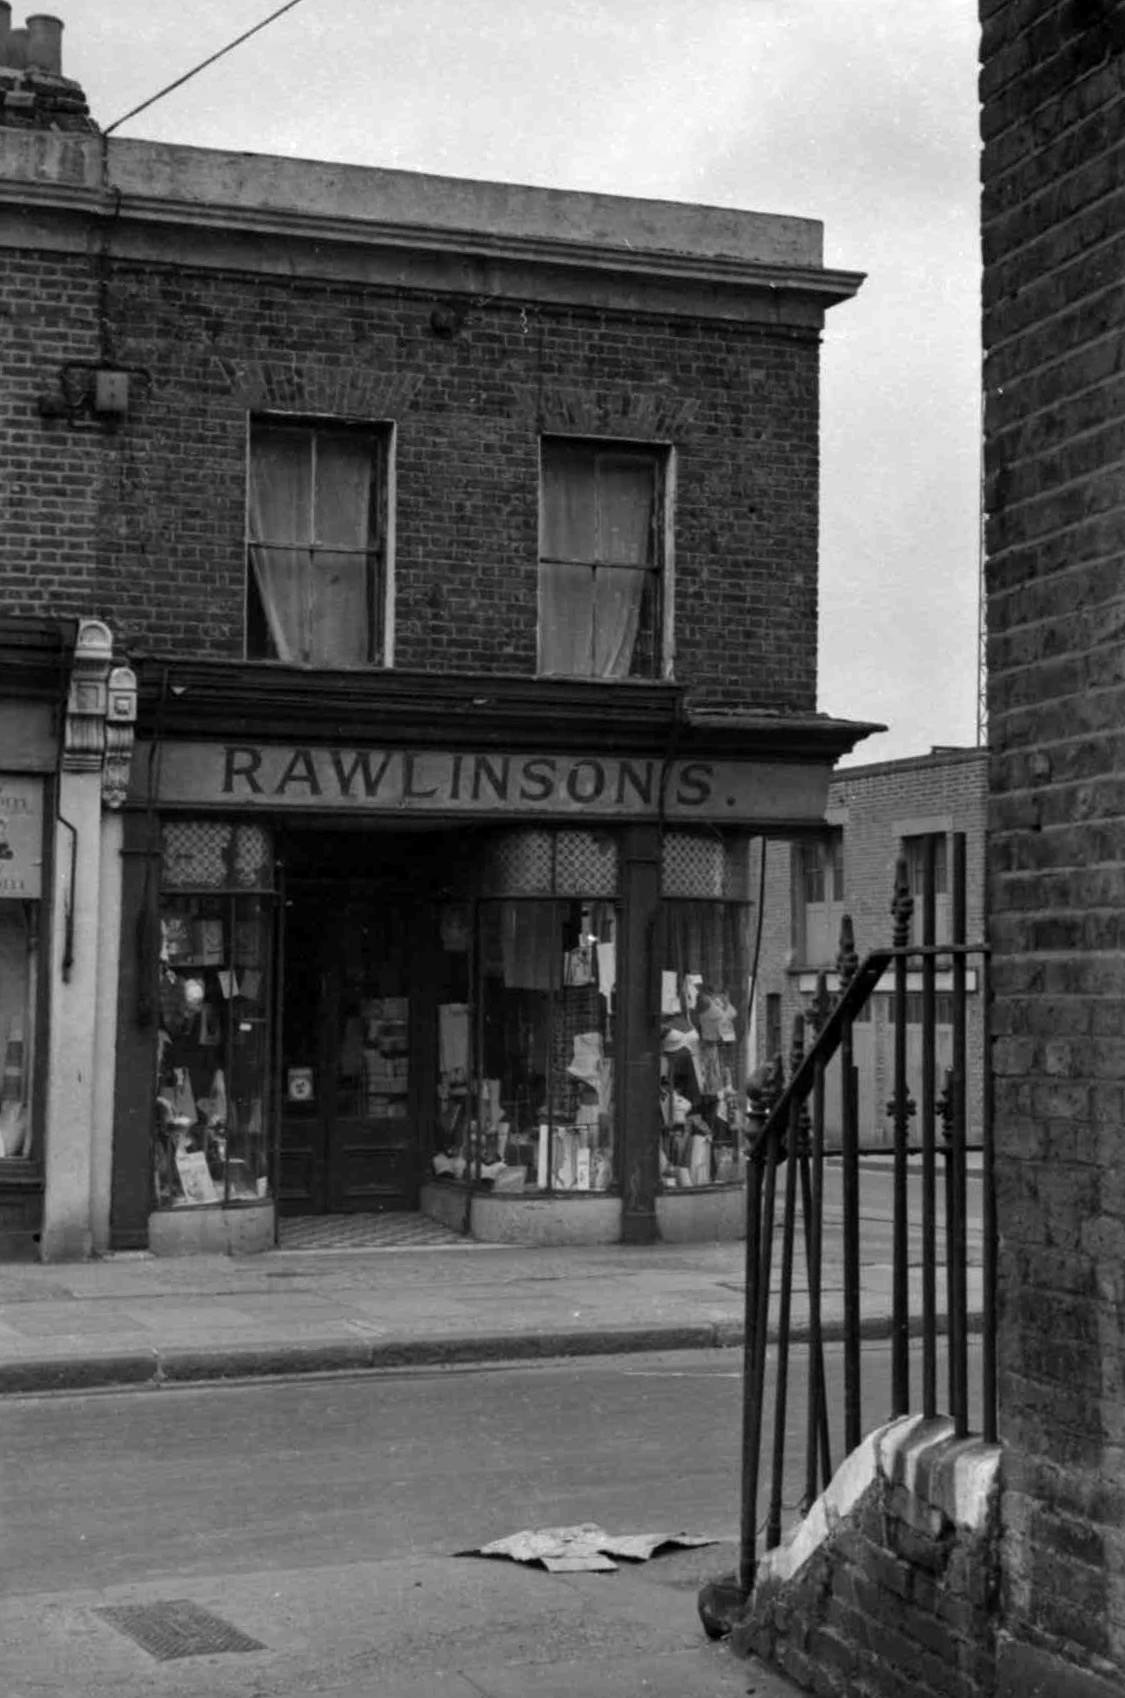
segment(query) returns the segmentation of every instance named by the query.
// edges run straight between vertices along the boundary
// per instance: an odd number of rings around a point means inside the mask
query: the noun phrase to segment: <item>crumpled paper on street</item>
[[[611,1534],[596,1524],[587,1523],[574,1526],[524,1530],[497,1540],[464,1554],[505,1558],[528,1564],[538,1564],[552,1573],[615,1571],[618,1565],[613,1557],[635,1562],[646,1561],[664,1549],[703,1547],[717,1542],[711,1537],[680,1533]]]

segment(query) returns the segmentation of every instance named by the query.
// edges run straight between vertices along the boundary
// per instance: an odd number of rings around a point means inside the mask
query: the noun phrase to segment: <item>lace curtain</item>
[[[368,533],[373,450],[369,440],[349,434],[280,427],[256,429],[251,448],[249,491],[249,559],[272,651],[278,660],[317,666],[358,666],[371,661]]]
[[[542,506],[539,587],[540,617],[540,671],[545,674],[618,678],[629,676],[634,658],[646,582],[653,574],[656,465],[652,455],[598,450],[580,445],[544,444],[542,464]]]

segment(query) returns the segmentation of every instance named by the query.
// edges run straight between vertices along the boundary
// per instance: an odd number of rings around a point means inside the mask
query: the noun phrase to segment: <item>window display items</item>
[[[668,965],[661,972],[661,1178],[664,1190],[682,1190],[741,1181],[745,1170],[743,1135],[746,1128],[744,1032],[739,1010],[749,980],[745,905],[699,900],[672,900],[665,903],[663,948]]]
[[[258,1202],[271,1194],[266,1108],[269,1050],[262,964],[268,961],[272,915],[267,903],[259,896],[167,894],[162,901],[160,927],[158,1060],[153,1135],[153,1194],[156,1208]]]
[[[0,1159],[25,1159],[31,1155],[31,1068],[38,932],[38,905],[21,900],[0,900]]]
[[[449,1003],[439,1008],[439,1138],[432,1166],[436,1178],[466,1181],[498,1193],[549,1194],[609,1191],[614,1182],[614,1016],[616,989],[616,909],[610,901],[514,899],[480,903],[477,918],[477,1004]]]

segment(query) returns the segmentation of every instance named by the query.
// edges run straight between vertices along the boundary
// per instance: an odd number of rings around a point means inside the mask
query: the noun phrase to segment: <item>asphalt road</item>
[[[572,1360],[515,1367],[449,1370],[5,1400],[0,1586],[4,1594],[85,1584],[93,1570],[105,1586],[165,1572],[183,1576],[421,1554],[452,1554],[523,1527],[595,1520],[610,1528],[640,1530],[653,1525],[734,1537],[738,1526],[741,1352],[675,1353]],[[887,1417],[888,1347],[868,1344],[864,1429]],[[803,1420],[805,1377],[798,1367],[791,1380],[790,1426]],[[803,1449],[795,1431],[786,1501],[800,1494]],[[830,1395],[837,1410],[843,1393],[839,1350],[829,1351]]]
[[[526,1365],[4,1400],[4,1467],[0,1480],[0,1688],[7,1698],[138,1698],[157,1690],[175,1698],[328,1693],[337,1698],[511,1698],[533,1689],[544,1698],[690,1692],[697,1698],[747,1692],[746,1668],[702,1640],[694,1611],[699,1581],[733,1565],[738,1522],[741,1353],[676,1352]],[[686,1531],[709,1536],[716,1545],[660,1558],[616,1575],[555,1576],[457,1555],[516,1529],[588,1521],[615,1532]],[[263,1651],[157,1662],[105,1622],[105,1604],[192,1599],[260,1640]],[[869,1345],[865,1427],[886,1418],[887,1347]],[[793,1387],[788,1503],[801,1491],[803,1375]],[[840,1358],[830,1351],[830,1397],[840,1400]],[[755,1668],[757,1693],[783,1690]]]

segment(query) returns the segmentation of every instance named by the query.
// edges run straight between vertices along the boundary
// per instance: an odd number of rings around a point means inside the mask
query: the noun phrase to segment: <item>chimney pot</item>
[[[11,25],[11,5],[8,0],[0,0],[0,64],[7,64],[6,52]]]
[[[52,15],[38,14],[27,17],[27,65],[61,75],[61,40],[64,23]]]
[[[26,28],[11,28],[8,34],[5,50],[5,60],[9,67],[22,70],[26,67],[27,44],[28,34]]]

